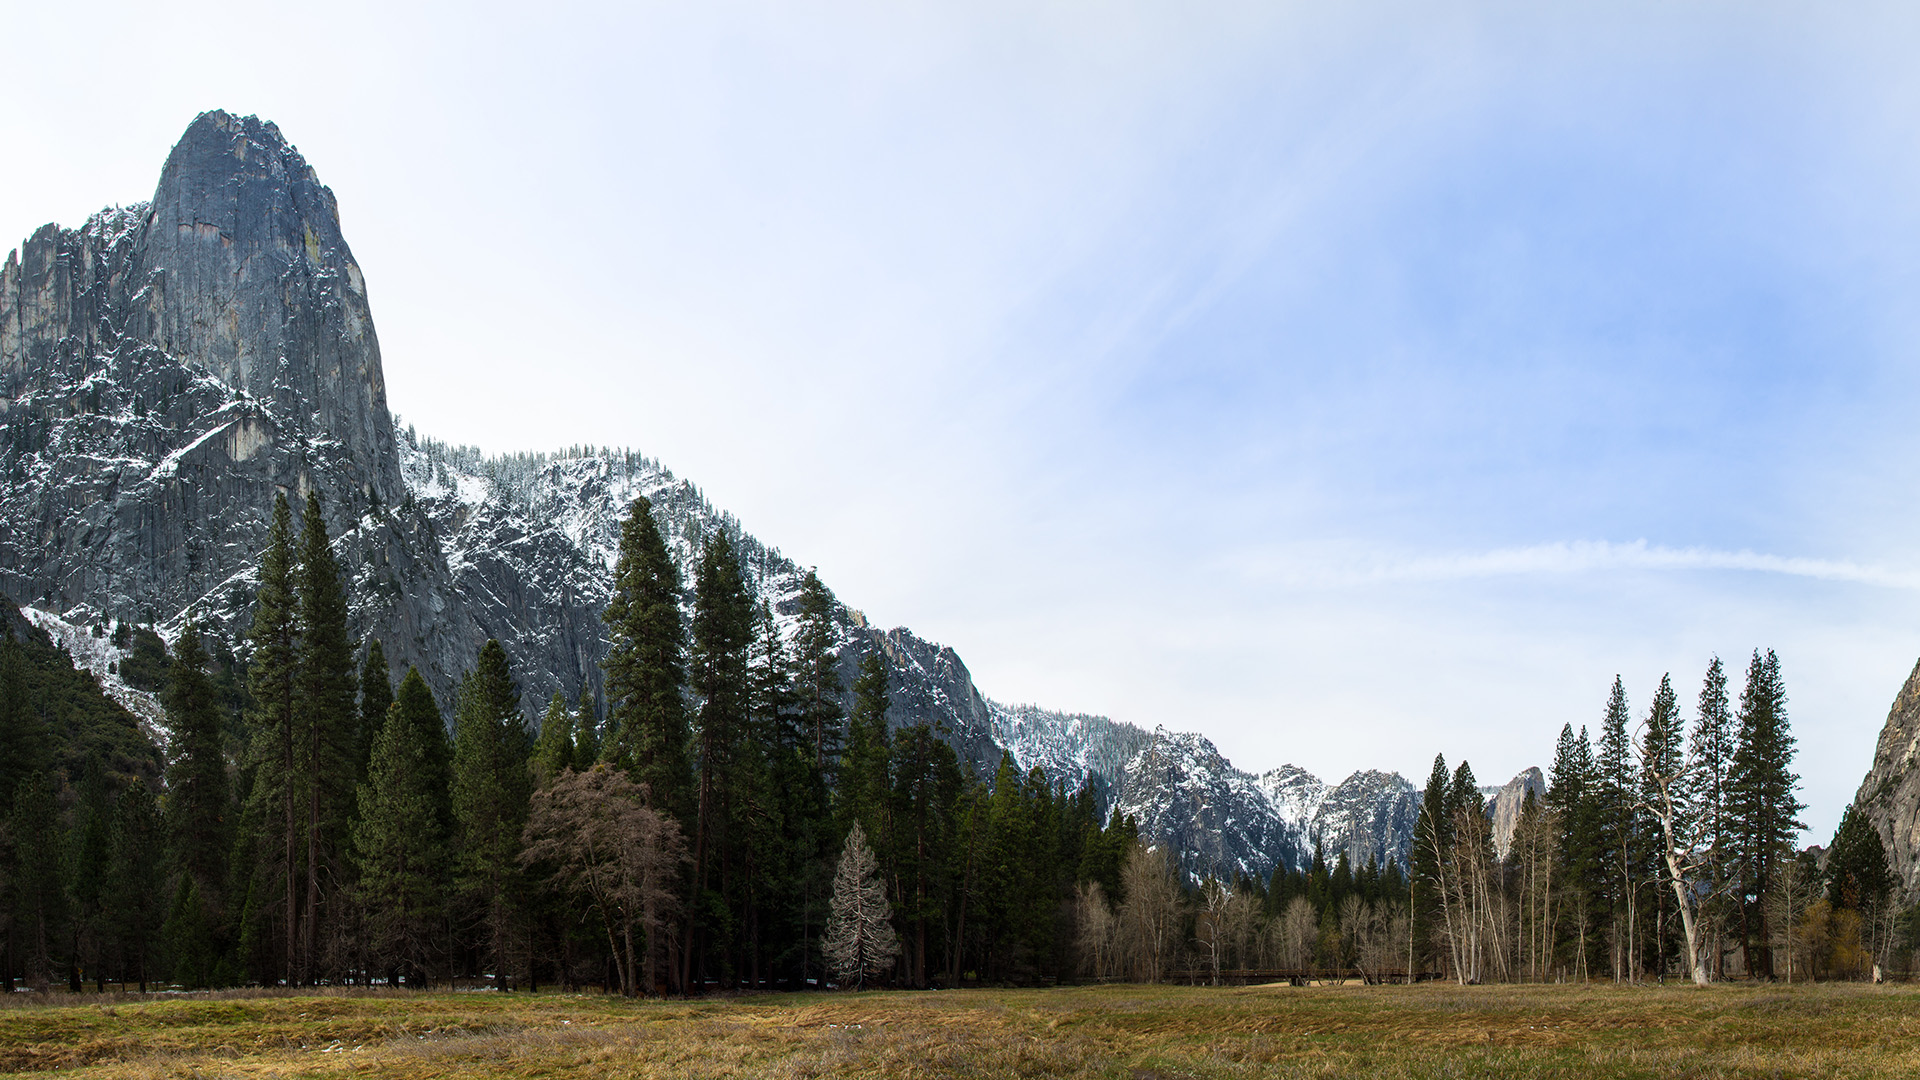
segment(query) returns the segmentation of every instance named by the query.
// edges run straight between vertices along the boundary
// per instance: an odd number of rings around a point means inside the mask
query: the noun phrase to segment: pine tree
[[[250,634],[252,646],[248,687],[255,707],[249,718],[252,816],[259,824],[255,864],[263,879],[257,882],[263,895],[270,878],[278,895],[279,952],[266,978],[285,977],[290,984],[299,981],[301,847],[307,775],[301,771],[296,713],[300,696],[296,610],[296,571],[290,509],[283,494],[276,497],[267,546],[261,561],[254,621]],[[255,901],[261,912],[268,910],[263,896]]]
[[[309,979],[320,974],[325,960],[321,951],[331,943],[321,933],[322,917],[332,917],[331,906],[338,885],[350,879],[344,859],[358,768],[353,756],[359,722],[354,680],[353,645],[347,629],[347,599],[322,516],[318,492],[309,491],[303,518],[302,557],[298,575],[298,696],[294,713],[297,729],[296,759],[306,779],[305,834],[306,885],[302,940],[304,968]]]
[[[490,639],[480,648],[476,668],[462,683],[455,729],[451,802],[455,824],[456,884],[482,960],[492,969],[497,986],[505,986],[506,967],[512,960],[517,911],[524,900],[518,855],[532,786],[528,763],[531,746],[520,711],[519,694],[504,651],[497,640]]]
[[[165,816],[175,864],[194,880],[202,902],[210,905],[210,915],[217,920],[222,891],[227,880],[229,792],[223,737],[225,722],[213,685],[206,672],[207,657],[195,625],[189,619],[176,642],[164,699],[171,731]]]
[[[1720,975],[1719,963],[1725,952],[1717,941],[1725,926],[1737,921],[1738,907],[1732,902],[1734,843],[1729,821],[1728,782],[1735,745],[1733,721],[1723,663],[1716,655],[1709,662],[1697,704],[1696,720],[1689,740],[1688,756],[1692,763],[1677,793],[1687,815],[1687,830],[1697,835],[1702,848],[1700,876],[1703,894],[1700,911],[1704,924],[1701,934],[1712,943],[1715,976]]]
[[[890,854],[890,832],[887,822],[890,744],[887,714],[889,706],[887,665],[882,651],[876,647],[861,658],[859,673],[853,688],[854,701],[848,717],[846,744],[837,785],[842,808],[842,822],[849,827],[855,819],[862,823],[868,836],[880,855]]]
[[[535,787],[545,787],[563,772],[574,767],[574,718],[563,693],[556,690],[542,719],[532,756],[532,765]]]
[[[1559,908],[1562,922],[1556,932],[1575,977],[1586,978],[1593,948],[1598,940],[1594,933],[1596,885],[1602,870],[1597,840],[1596,801],[1597,770],[1585,727],[1576,735],[1570,725],[1564,725],[1550,771],[1546,804],[1558,827],[1554,855],[1562,901]]]
[[[1453,848],[1453,822],[1447,799],[1450,781],[1444,755],[1436,755],[1423,795],[1411,851],[1411,872],[1414,883],[1414,923],[1416,939],[1423,942],[1429,957],[1439,956],[1442,946],[1439,939],[1446,922],[1443,906],[1446,886],[1445,857]],[[1320,857],[1316,847],[1316,861]]]
[[[143,994],[157,971],[162,919],[165,835],[157,803],[144,782],[135,778],[117,800],[110,838],[110,864],[107,888],[107,903],[116,958],[122,981],[137,980]]]
[[[827,778],[832,779],[840,751],[843,685],[838,674],[839,660],[832,617],[836,600],[810,569],[803,581],[799,605],[801,618],[795,642],[796,681],[803,729],[807,734],[816,765]]]
[[[446,897],[446,838],[434,803],[449,779],[433,765],[432,741],[439,733],[427,734],[395,702],[375,739],[367,779],[357,785],[357,819],[351,831],[359,874],[356,892],[366,914],[369,952],[387,963],[390,983],[398,975],[411,984],[430,974]]]
[[[444,718],[430,688],[417,669],[409,667],[407,674],[402,678],[394,704],[425,754],[424,768],[433,779],[428,786],[433,795],[431,810],[443,836],[451,836],[453,827],[452,802],[453,749],[448,736]]]
[[[1644,867],[1652,887],[1654,928],[1653,959],[1655,973],[1664,974],[1679,941],[1675,936],[1678,916],[1671,887],[1672,876],[1660,852],[1665,844],[1652,809],[1661,807],[1661,780],[1672,784],[1687,764],[1683,754],[1683,723],[1669,673],[1663,675],[1652,702],[1639,747],[1639,773],[1636,797],[1635,860]]]
[[[107,929],[103,903],[109,869],[112,817],[112,800],[100,760],[88,760],[75,799],[72,827],[67,834],[65,875],[69,913],[68,976],[70,992],[80,992],[85,975],[92,973],[99,990],[104,991]]]
[[[11,887],[14,909],[12,928],[14,947],[31,986],[47,989],[56,971],[67,959],[69,913],[61,866],[62,836],[57,814],[58,787],[51,773],[41,770],[23,779],[17,787],[9,825],[15,850]]]
[[[856,821],[848,835],[834,880],[831,909],[822,948],[832,972],[844,983],[851,980],[856,990],[888,973],[899,955],[899,943],[891,922],[892,915],[873,852],[869,848],[863,831]]]
[[[1827,898],[1834,907],[1869,914],[1879,912],[1891,893],[1896,881],[1888,863],[1885,846],[1879,834],[1866,816],[1850,804],[1846,809],[1828,850],[1825,874]]]
[[[367,775],[374,740],[385,723],[388,711],[394,700],[391,671],[381,641],[372,638],[368,645],[358,681],[360,695],[358,721],[354,740],[353,755],[356,783]]]
[[[745,882],[741,866],[745,853],[738,834],[743,803],[757,765],[750,757],[757,749],[748,738],[752,689],[748,661],[753,635],[753,606],[734,549],[723,531],[716,530],[706,541],[696,576],[691,681],[699,706],[695,754],[698,779],[692,864],[694,904],[690,906],[685,978],[690,976],[696,957],[704,964],[723,958],[709,955],[724,948]]]
[[[926,987],[932,962],[930,953],[943,926],[944,902],[948,894],[954,842],[954,821],[964,780],[956,752],[930,725],[922,723],[903,729],[893,745],[894,781],[892,818],[895,834],[896,877],[900,884],[897,912],[903,925],[912,930],[908,946],[908,977],[912,986]],[[1077,855],[1061,859],[1061,868],[1072,871],[1086,864],[1087,848],[1085,841]],[[1090,816],[1094,807],[1089,797],[1084,808]],[[1097,839],[1099,831],[1097,819],[1092,830]],[[1116,862],[1112,876],[1119,876]]]
[[[689,759],[690,732],[685,706],[685,637],[681,611],[681,578],[654,520],[650,502],[642,496],[634,501],[623,524],[611,597],[602,616],[609,630],[608,651],[604,662],[609,713],[603,759],[625,769],[646,788],[651,805],[682,821],[690,817],[692,768]]]
[[[1790,770],[1796,744],[1788,724],[1785,693],[1776,655],[1769,649],[1764,656],[1755,650],[1739,702],[1737,740],[1726,782],[1728,823],[1733,834],[1744,906],[1745,952],[1748,973],[1763,978],[1773,978],[1772,946],[1773,934],[1768,906],[1772,891],[1781,883],[1793,856],[1793,841],[1804,826],[1797,818],[1804,806],[1794,797],[1799,777]]]
[[[1622,680],[1616,675],[1603,718],[1597,763],[1598,775],[1594,793],[1601,857],[1605,866],[1601,894],[1610,925],[1611,965],[1615,981],[1635,978],[1634,956],[1639,935],[1637,904],[1641,882],[1637,854],[1639,832],[1636,808],[1638,785],[1629,727],[1630,712]]]

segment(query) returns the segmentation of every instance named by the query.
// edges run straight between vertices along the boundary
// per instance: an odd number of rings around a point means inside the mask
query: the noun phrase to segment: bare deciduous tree
[[[1136,842],[1123,869],[1125,899],[1120,914],[1123,942],[1133,977],[1141,981],[1156,982],[1162,978],[1173,960],[1178,941],[1180,890],[1175,881],[1172,863],[1164,848],[1151,848],[1143,843]]]
[[[554,880],[587,901],[599,916],[626,996],[641,992],[632,934],[637,925],[645,936],[649,978],[656,990],[666,951],[664,938],[679,903],[672,886],[687,856],[685,840],[677,823],[643,805],[644,789],[604,762],[583,773],[566,770],[548,787],[534,793],[521,858],[524,863],[548,862],[555,866]]]

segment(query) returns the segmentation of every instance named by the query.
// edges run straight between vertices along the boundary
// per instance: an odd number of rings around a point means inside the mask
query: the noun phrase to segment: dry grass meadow
[[[1817,986],[1628,987],[1270,986],[1215,988],[1128,985],[1054,989],[899,992],[629,1002],[596,995],[380,992],[315,994],[245,993],[166,999],[71,998],[0,1005],[0,1071],[109,1078],[210,1077],[965,1077],[1176,1078],[1293,1077],[1698,1077],[1920,1077],[1920,990],[1827,983]]]

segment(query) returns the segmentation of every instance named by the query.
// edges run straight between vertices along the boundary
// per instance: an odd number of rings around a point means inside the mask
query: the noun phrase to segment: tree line
[[[1193,879],[1087,790],[1069,791],[1004,754],[989,776],[964,763],[935,725],[890,726],[888,667],[878,644],[862,648],[853,686],[843,685],[832,594],[810,573],[782,619],[755,595],[724,528],[702,538],[686,582],[644,498],[623,519],[606,624],[604,697],[554,698],[530,727],[505,649],[487,640],[446,703],[417,671],[391,672],[380,641],[352,641],[347,591],[314,494],[299,515],[278,499],[261,563],[253,623],[238,656],[189,619],[169,651],[151,632],[133,635],[124,673],[162,691],[169,740],[158,748],[72,664],[11,629],[0,643],[1,977],[10,985],[490,985],[504,989],[596,985],[629,995],[869,984],[917,986],[1087,978],[1216,980],[1250,972],[1497,980],[1862,974],[1910,945],[1877,833],[1850,809],[1823,862],[1791,848],[1799,829],[1792,739],[1777,657],[1755,652],[1736,704],[1714,659],[1689,725],[1667,677],[1637,724],[1617,678],[1596,739],[1563,728],[1543,799],[1528,794],[1503,853],[1470,765],[1434,761],[1408,863],[1355,865],[1343,851],[1260,878]]]
[[[1709,664],[1689,724],[1669,676],[1662,676],[1645,715],[1636,724],[1621,680],[1615,677],[1596,739],[1567,725],[1559,734],[1544,799],[1527,792],[1503,857],[1496,849],[1488,809],[1466,761],[1451,772],[1437,756],[1423,796],[1411,861],[1415,954],[1428,970],[1463,981],[1688,978],[1700,983],[1741,975],[1765,979],[1867,974],[1915,942],[1903,932],[1884,847],[1873,828],[1850,806],[1828,851],[1795,851],[1801,809],[1785,687],[1776,653],[1754,651],[1737,702],[1730,700],[1727,673],[1717,656]]]
[[[395,679],[379,640],[356,644],[348,633],[349,598],[314,494],[297,520],[285,498],[276,500],[243,659],[210,642],[190,618],[173,645],[162,685],[169,744],[157,749],[69,663],[65,670],[128,729],[135,751],[64,736],[46,724],[51,695],[4,680],[13,652],[0,653],[0,740],[65,748],[0,760],[0,796],[6,799],[4,978],[33,985],[490,984],[501,988],[598,985],[626,993],[692,993],[719,987],[807,987],[854,974],[828,954],[839,866],[856,831],[872,865],[862,872],[895,935],[882,968],[860,977],[903,985],[1055,979],[1073,972],[1072,902],[1078,885],[1099,880],[1114,894],[1136,830],[1128,820],[1103,821],[1091,791],[1069,792],[1004,756],[992,776],[978,776],[931,724],[890,729],[885,657],[869,648],[852,687],[842,686],[832,595],[808,573],[787,631],[751,589],[724,529],[702,538],[692,582],[684,582],[645,498],[624,519],[606,619],[605,700],[554,698],[529,727],[505,649],[487,640],[448,704],[411,668]]]

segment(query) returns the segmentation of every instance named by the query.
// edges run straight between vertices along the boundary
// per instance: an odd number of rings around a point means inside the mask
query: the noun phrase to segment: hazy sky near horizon
[[[334,190],[378,320],[391,407],[425,433],[498,451],[613,443],[655,455],[882,625],[902,625],[959,650],[987,695],[1207,734],[1243,769],[1297,762],[1331,780],[1373,766],[1423,779],[1436,751],[1494,783],[1547,759],[1562,723],[1597,725],[1616,672],[1641,716],[1663,671],[1690,707],[1711,654],[1740,674],[1756,646],[1781,653],[1813,841],[1824,842],[1867,767],[1887,708],[1920,654],[1920,500],[1916,500],[1920,254],[1920,15],[1899,4],[882,4],[91,6],[4,1],[11,107],[0,112],[0,244],[150,194],[169,147],[199,110],[219,108],[273,119]]]

